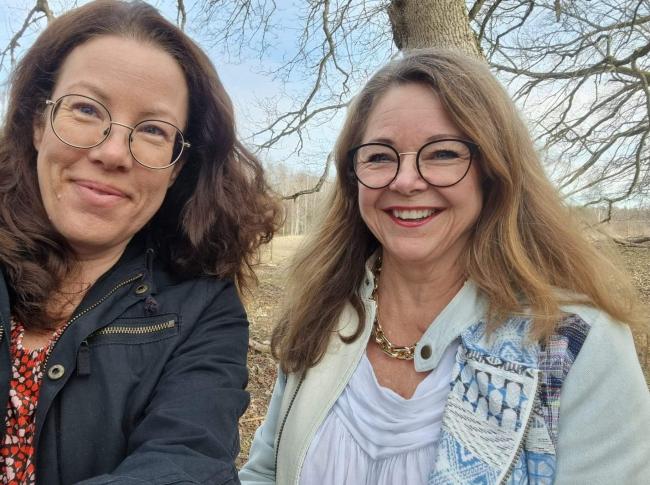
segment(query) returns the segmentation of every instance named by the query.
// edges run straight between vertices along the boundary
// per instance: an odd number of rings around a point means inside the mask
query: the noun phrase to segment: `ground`
[[[251,324],[250,328],[251,338],[260,343],[265,343],[269,340],[278,305],[283,296],[283,279],[288,260],[300,243],[300,237],[290,236],[274,239],[270,247],[265,250],[262,256],[262,262],[256,269],[259,279],[259,286],[244,299]],[[276,363],[268,353],[250,349],[248,359],[250,375],[248,389],[251,395],[251,404],[240,421],[241,443],[241,452],[236,464],[240,467],[246,460],[253,435],[258,426],[262,423],[273,388],[276,375]],[[645,248],[625,248],[621,250],[623,260],[629,270],[650,315],[650,247]],[[649,350],[650,340],[648,334],[642,333],[635,336],[638,355],[648,382],[650,382],[650,354]]]

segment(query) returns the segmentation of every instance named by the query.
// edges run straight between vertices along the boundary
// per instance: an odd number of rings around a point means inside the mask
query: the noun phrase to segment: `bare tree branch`
[[[184,0],[177,0],[177,17],[176,21],[179,26],[181,30],[185,30],[186,21],[187,17],[186,10],[184,2]]]
[[[12,37],[0,55],[0,66],[4,65],[6,56],[9,55],[11,65],[14,66],[16,59],[16,50],[20,45],[20,41],[30,27],[35,24],[44,17],[49,23],[54,17],[47,0],[36,0],[36,4],[34,6],[28,13],[22,25]],[[38,16],[39,13],[43,15]]]
[[[248,345],[248,347],[258,352],[266,354],[270,354],[271,352],[270,344],[266,342],[259,342],[251,338],[249,338]],[[251,418],[256,420],[259,418]]]
[[[202,0],[199,27],[212,45],[238,60],[251,55],[268,62],[259,71],[285,87],[286,98],[264,100],[260,106],[267,118],[258,121],[249,142],[258,150],[270,150],[281,145],[295,156],[313,145],[313,136],[347,106],[353,94],[377,67],[396,55],[404,33],[394,31],[422,20],[401,18],[405,11],[435,13],[449,24],[448,12],[453,11],[468,19],[481,48],[499,77],[506,82],[523,112],[528,115],[535,140],[544,155],[550,174],[567,196],[584,204],[603,204],[611,210],[613,204],[650,193],[650,151],[646,136],[650,126],[650,2],[646,0],[491,0],[345,0],[311,0],[296,3],[297,12],[271,0]],[[40,20],[54,18],[47,0],[33,0],[34,5],[0,55],[0,62],[10,59],[13,64],[19,44]],[[176,0],[177,22],[184,29],[187,21],[185,0]],[[313,188],[286,196],[290,201],[321,186],[332,160],[328,157],[319,183]],[[278,53],[279,38],[285,46],[288,37],[295,39],[294,49]],[[406,24],[391,25],[396,19]]]
[[[481,9],[483,6],[485,2],[485,0],[476,0],[472,7],[469,9],[468,14],[468,18],[470,21],[474,20],[478,13]]]
[[[315,193],[320,191],[323,185],[327,179],[329,171],[332,162],[333,156],[331,152],[327,157],[324,169],[319,179],[316,184],[312,188],[299,191],[294,193],[290,195],[286,195],[281,198],[284,200],[295,200],[299,197],[305,195]]]
[[[650,3],[646,0],[604,0],[597,2],[574,0],[570,2],[513,0],[491,9],[487,5],[475,15],[474,25],[477,30],[484,26],[483,45],[492,65],[509,84],[523,111],[530,116],[535,138],[541,144],[550,170],[567,196],[584,204],[603,204],[607,207],[640,195],[650,183],[650,155],[646,138],[650,126],[647,89],[650,79]]]

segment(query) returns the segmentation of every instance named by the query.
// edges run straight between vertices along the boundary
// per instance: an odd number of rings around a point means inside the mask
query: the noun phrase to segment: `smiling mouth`
[[[442,211],[439,209],[410,209],[406,210],[402,209],[393,209],[389,212],[393,217],[400,220],[409,221],[417,221],[426,219],[437,213]]]
[[[77,184],[85,189],[91,191],[99,196],[104,196],[122,198],[126,198],[126,194],[116,189],[100,184],[88,181],[77,181]]]

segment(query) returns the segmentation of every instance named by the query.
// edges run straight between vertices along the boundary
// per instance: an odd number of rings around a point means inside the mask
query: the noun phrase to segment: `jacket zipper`
[[[524,448],[532,419],[533,421],[535,402],[537,401],[537,397],[539,386],[539,373],[536,373],[535,386],[533,396],[533,401],[530,412],[526,421],[524,430],[523,435],[518,448],[508,468],[506,473],[503,478],[499,483],[499,485],[504,485],[510,477],[513,471],[514,467],[519,460]]]
[[[87,376],[91,374],[90,347],[88,341],[89,338],[99,335],[144,335],[158,332],[173,328],[177,325],[175,320],[168,320],[168,321],[152,325],[139,327],[117,326],[105,327],[94,332],[87,338],[82,341],[77,356],[77,374],[80,376]]]
[[[168,329],[174,328],[176,325],[176,320],[168,320],[168,321],[157,324],[139,327],[119,326],[112,326],[103,328],[96,331],[91,334],[91,337],[99,335],[110,335],[121,334],[140,335],[158,332]]]
[[[279,448],[282,435],[287,419],[296,397],[299,390],[305,378],[306,370],[302,375],[300,380],[290,400],[289,405],[285,414],[282,421],[278,434],[278,436],[275,448],[275,469],[277,475],[277,465],[279,453]]]
[[[143,277],[144,273],[140,273],[135,276],[123,281],[115,286],[101,298],[93,304],[72,317],[63,327],[57,340],[47,354],[47,355],[43,364],[43,375],[47,374],[47,367],[50,355],[53,353],[53,350],[63,334],[72,323],[98,306],[119,289]]]

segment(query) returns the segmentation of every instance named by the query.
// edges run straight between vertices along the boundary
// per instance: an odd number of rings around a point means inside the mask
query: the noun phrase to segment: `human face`
[[[66,239],[78,256],[94,257],[106,253],[121,253],[128,242],[156,213],[180,168],[179,164],[163,170],[152,170],[137,163],[130,154],[128,145],[129,129],[114,123],[107,139],[98,146],[88,149],[79,149],[67,145],[57,138],[49,123],[49,107],[45,115],[34,122],[34,145],[37,151],[37,170],[40,192],[47,215],[58,232]],[[55,100],[66,94],[77,94],[91,97],[106,105],[115,121],[132,126],[145,119],[157,119],[169,122],[183,130],[188,114],[188,89],[183,72],[172,56],[154,45],[116,36],[102,36],[86,42],[73,49],[61,66],[56,84],[50,98]]]
[[[482,196],[477,161],[473,160],[468,173],[460,182],[449,187],[437,188],[428,184],[418,173],[415,154],[402,154],[402,161],[396,178],[385,188],[371,189],[358,183],[358,198],[361,217],[382,246],[384,263],[391,261],[403,265],[415,265],[418,269],[429,271],[435,268],[446,270],[455,266],[482,208]],[[417,152],[425,143],[442,138],[467,138],[450,119],[436,94],[426,85],[415,83],[393,86],[379,99],[369,115],[362,143],[386,143],[396,148],[398,152]]]

